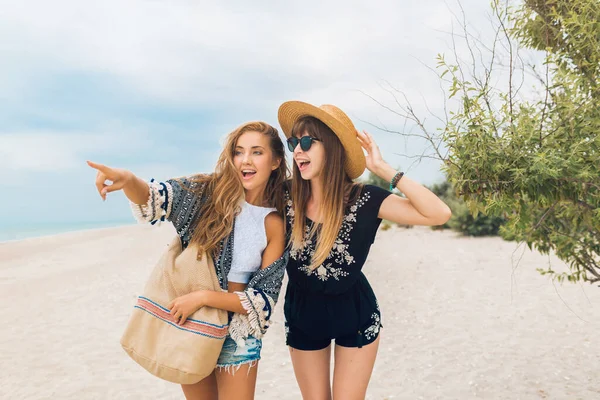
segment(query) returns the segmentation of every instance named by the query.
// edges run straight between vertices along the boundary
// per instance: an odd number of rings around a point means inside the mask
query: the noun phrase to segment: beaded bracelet
[[[397,172],[392,179],[390,183],[390,191],[394,190],[394,189],[400,180],[404,175],[404,172]]]

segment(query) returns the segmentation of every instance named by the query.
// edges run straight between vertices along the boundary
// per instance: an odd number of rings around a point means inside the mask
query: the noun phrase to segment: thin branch
[[[379,126],[368,121],[357,118],[360,121],[370,126],[383,132],[391,133],[396,134],[407,137],[413,137],[428,140],[428,137],[422,135],[397,131],[380,126]]]
[[[524,255],[526,248],[527,247],[523,246],[524,242],[519,242],[517,246],[513,251],[511,255],[511,262],[512,266],[511,277],[511,303],[512,305],[513,297],[513,283],[516,283],[515,272],[516,270],[519,266]],[[522,245],[523,247],[523,251],[522,251],[520,256],[516,263],[515,264],[514,257],[514,256],[517,251]]]
[[[463,30],[465,33],[465,41],[469,52],[471,56],[473,70],[472,71],[474,80],[477,80],[477,73],[476,68],[477,62],[476,64],[474,53],[472,49],[471,44],[468,38],[468,32],[465,12],[461,2],[457,1],[458,5],[461,12],[462,18],[462,24]]]
[[[552,282],[556,293],[563,303],[571,313],[581,320],[587,323],[589,323],[590,322],[580,317],[566,302],[560,294],[556,286],[555,280],[553,278]]]
[[[442,85],[443,81],[450,83],[450,81],[441,77],[441,75],[434,69],[422,61],[415,57],[413,57],[415,60],[435,74],[438,78],[439,86],[443,96],[444,105],[443,110],[444,108],[445,121],[433,113],[432,113],[427,104],[425,102],[428,112],[429,110],[430,114],[439,120],[446,125],[449,123],[449,119],[447,109],[447,94],[445,90]],[[424,100],[424,97],[421,93],[421,95]]]
[[[496,0],[496,5],[494,8],[497,17],[505,36],[507,42],[509,47],[509,58],[510,62],[509,77],[509,103],[510,119],[511,127],[514,123],[513,118],[513,70],[514,72],[513,63],[514,59],[512,42],[507,29],[502,18],[499,13],[497,6],[499,5]],[[506,13],[508,10],[508,1],[506,7]]]
[[[431,159],[439,161],[443,161],[444,160],[440,160],[440,158],[434,155],[427,155],[423,154],[419,155],[414,155],[412,156],[400,153],[392,153],[398,156],[410,159],[418,159],[419,161],[424,158]]]
[[[357,91],[369,98],[380,106],[389,111],[399,116],[404,118],[408,118],[408,116],[406,115],[404,115],[389,107],[379,101],[370,95],[365,92],[361,90],[359,90]]]
[[[544,123],[546,115],[546,111],[548,107],[548,99],[550,90],[549,90],[547,82],[548,82],[549,78],[549,64],[550,63],[546,62],[545,83],[546,90],[545,91],[545,97],[544,104],[540,121],[539,134],[539,139],[540,141],[539,146],[541,149],[543,142],[543,131]],[[546,51],[546,58],[548,53]]]
[[[539,220],[530,231],[535,231],[544,221],[549,214],[549,213],[553,211],[556,206],[559,202],[560,201],[556,201],[549,207]]]

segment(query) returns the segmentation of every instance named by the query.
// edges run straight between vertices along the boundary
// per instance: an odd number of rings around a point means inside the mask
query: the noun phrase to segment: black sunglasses
[[[307,151],[311,148],[313,141],[320,141],[319,139],[309,136],[304,136],[299,139],[293,136],[287,139],[287,141],[288,147],[291,152],[294,152],[294,150],[297,146],[299,142],[300,147],[303,151]]]

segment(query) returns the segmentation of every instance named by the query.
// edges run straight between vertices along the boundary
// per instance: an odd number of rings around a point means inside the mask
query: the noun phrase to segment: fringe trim
[[[270,324],[270,316],[263,310],[274,308],[274,302],[270,297],[261,295],[258,291],[250,288],[242,292],[235,292],[238,296],[243,307],[248,314],[243,314],[235,313],[230,323],[229,330],[230,337],[235,341],[237,346],[242,347],[246,346],[245,340],[250,336],[260,339],[264,336]],[[265,298],[267,297],[269,304],[266,308]]]
[[[166,182],[164,182],[164,183],[166,190],[166,198],[168,199],[168,203],[166,208],[164,216],[165,218],[169,218],[171,214],[174,198],[173,193],[173,189],[170,183]]]
[[[153,179],[148,183],[149,189],[149,197],[147,203],[142,205],[130,202],[131,209],[134,217],[138,223],[145,223],[149,222],[154,223],[164,220],[169,217],[172,210],[173,191],[172,186],[168,183],[156,183]]]
[[[244,365],[250,364],[249,365],[247,375],[249,375],[251,369],[257,365],[260,359],[256,360],[253,360],[240,362],[236,364],[224,365],[217,365],[216,369],[220,372],[224,371],[232,375],[236,375],[234,374]]]

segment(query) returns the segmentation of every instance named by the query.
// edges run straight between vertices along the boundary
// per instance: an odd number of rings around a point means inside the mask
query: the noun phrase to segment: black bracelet
[[[404,175],[404,172],[397,172],[392,179],[390,183],[390,191],[393,191],[396,186],[400,180]]]

